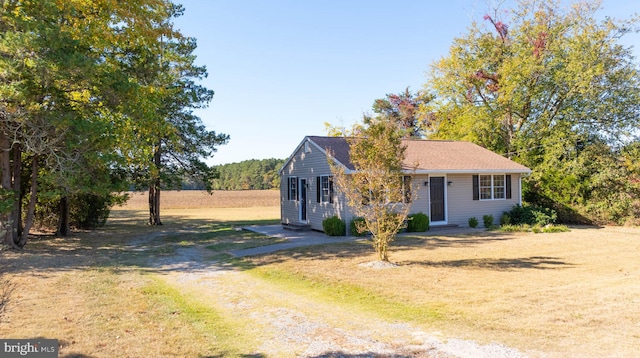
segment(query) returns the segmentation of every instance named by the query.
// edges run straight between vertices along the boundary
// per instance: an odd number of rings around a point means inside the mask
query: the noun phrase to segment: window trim
[[[316,192],[317,196],[316,201],[318,203],[333,203],[333,197],[334,193],[333,186],[333,175],[324,175],[316,177],[316,186],[317,184]]]
[[[493,200],[506,200],[506,180],[505,175],[493,175],[492,178],[492,194]],[[500,186],[496,185],[496,177],[501,178],[502,178],[502,185]],[[501,188],[502,190],[502,197],[497,197],[497,191]]]
[[[288,193],[288,200],[291,201],[297,201],[299,200],[298,195],[298,177],[296,176],[289,176],[288,179],[287,191]]]
[[[508,190],[511,189],[508,183],[512,176],[504,173],[493,173],[491,174],[479,174],[473,176],[473,182],[474,192],[473,199],[481,201],[489,201],[506,200],[512,198]],[[490,185],[483,185],[483,177],[490,177]],[[496,185],[496,177],[502,177],[502,185]],[[502,188],[502,197],[496,197],[496,190]],[[490,193],[490,197],[483,196],[483,189],[488,191]]]

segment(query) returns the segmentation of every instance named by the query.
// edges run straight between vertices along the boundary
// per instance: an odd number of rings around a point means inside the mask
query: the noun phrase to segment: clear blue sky
[[[447,54],[453,38],[463,36],[473,20],[481,21],[492,0],[398,0],[394,1],[359,0],[176,0],[185,6],[185,14],[174,22],[184,35],[197,38],[196,63],[207,67],[209,77],[202,83],[216,93],[209,107],[196,112],[210,130],[231,135],[230,143],[219,148],[210,164],[225,164],[250,159],[287,158],[306,135],[326,135],[324,123],[349,126],[369,111],[374,100],[403,90],[408,86],[414,91],[421,88],[431,63]],[[640,11],[640,0],[604,0],[599,16],[627,17]],[[635,35],[630,41],[638,42]]]

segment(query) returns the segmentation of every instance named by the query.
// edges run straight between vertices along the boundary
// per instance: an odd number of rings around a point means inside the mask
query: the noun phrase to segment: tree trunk
[[[59,206],[59,223],[58,228],[56,234],[60,236],[67,236],[70,234],[69,211],[68,197],[65,196],[60,199]]]
[[[0,121],[0,189],[13,194],[13,200],[16,200],[13,184],[13,176],[14,172],[12,165],[11,149],[12,144],[8,135],[7,128]],[[15,202],[10,211],[0,215],[0,239],[8,246],[12,248],[17,248],[18,236],[17,227],[14,223],[18,222],[20,212],[16,210]],[[20,163],[12,163],[15,165]],[[19,151],[19,148],[14,149]]]
[[[149,224],[154,226],[158,225],[162,225],[160,217],[160,183],[161,185],[160,177],[161,155],[161,143],[162,142],[158,141],[154,153],[154,164],[157,171],[156,177],[153,180],[153,181],[149,187],[149,210],[150,214],[149,219]]]
[[[20,236],[19,246],[24,247],[22,246],[26,245],[30,229],[33,223],[35,214],[35,208],[37,200],[37,185],[38,163],[38,158],[34,156],[32,163],[31,182],[30,197],[29,202],[27,208],[27,213],[24,227]]]
[[[160,217],[160,193],[159,180],[155,180],[153,184],[149,188],[149,210],[150,214],[149,219],[149,225],[162,225]]]
[[[12,149],[13,155],[12,167],[13,175],[13,189],[15,194],[14,197],[14,206],[13,210],[17,215],[13,224],[13,229],[16,234],[16,239],[20,237],[23,231],[22,226],[22,203],[23,195],[22,197],[21,178],[22,159],[21,144],[15,144],[13,150]],[[25,246],[19,244],[20,248],[21,247]]]

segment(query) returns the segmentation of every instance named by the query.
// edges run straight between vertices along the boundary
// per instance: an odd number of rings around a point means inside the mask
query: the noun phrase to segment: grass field
[[[371,247],[364,242],[304,248],[248,259],[229,259],[226,250],[268,244],[277,240],[235,229],[244,224],[278,223],[278,192],[215,192],[212,198],[199,192],[163,192],[163,227],[146,227],[146,196],[137,194],[126,206],[115,208],[106,227],[95,231],[74,233],[71,238],[34,237],[23,252],[1,252],[0,256],[16,287],[0,327],[1,338],[47,337],[61,339],[61,357],[186,357],[209,356],[281,356],[264,343],[273,330],[258,320],[261,305],[271,307],[277,294],[277,304],[323,309],[313,315],[341,312],[333,322],[344,329],[352,321],[364,326],[379,319],[396,324],[410,324],[428,332],[439,332],[442,337],[470,339],[482,343],[499,342],[535,357],[628,357],[636,355],[640,342],[640,229],[615,227],[597,228],[577,227],[566,233],[543,234],[486,232],[472,236],[401,236],[392,246],[391,259],[398,267],[378,270],[360,265],[376,259]],[[206,263],[215,261],[240,275],[217,282],[211,297],[204,289],[219,276],[208,276],[199,281],[189,281],[171,271],[158,270],[156,263],[175,259],[183,248],[196,248]],[[213,303],[223,293],[228,296],[233,308]],[[253,314],[241,315],[233,312],[246,306]],[[223,288],[221,282],[241,285]],[[189,264],[193,259],[188,257],[180,263]],[[367,319],[354,320],[356,313]],[[254,296],[239,299],[240,293]]]
[[[451,336],[465,338],[487,343],[497,341],[524,351],[543,352],[548,356],[575,357],[634,356],[640,346],[640,230],[627,228],[575,228],[569,233],[539,234],[528,233],[510,234],[489,232],[476,236],[444,237],[403,236],[393,244],[391,260],[398,264],[397,268],[378,270],[360,268],[359,264],[376,259],[368,245],[347,244],[330,247],[313,247],[252,259],[265,276],[286,273],[291,281],[306,280],[312,286],[334,286],[329,291],[345,291],[344,287],[364,288],[371,297],[383,297],[399,304],[409,303],[410,308],[405,307],[391,314],[406,320],[426,324]]]
[[[210,194],[204,191],[192,190],[184,190],[180,191],[161,191],[161,200],[162,208],[171,210],[178,209],[198,209],[221,208],[240,208],[263,207],[279,207],[279,191],[275,190],[257,190],[235,191],[214,191]],[[121,207],[117,207],[114,209],[145,210],[148,208],[148,196],[146,192],[132,192],[127,203]]]

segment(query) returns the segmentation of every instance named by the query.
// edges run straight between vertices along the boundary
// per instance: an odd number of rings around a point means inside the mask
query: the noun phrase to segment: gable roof
[[[522,165],[471,142],[438,140],[407,139],[402,141],[407,147],[405,154],[405,159],[403,165],[407,170],[413,170],[417,173],[471,173],[488,172],[531,173],[530,169]],[[329,153],[340,163],[350,170],[356,170],[349,159],[349,144],[346,137],[307,136],[301,143],[299,147],[307,140],[314,144],[325,153]]]

